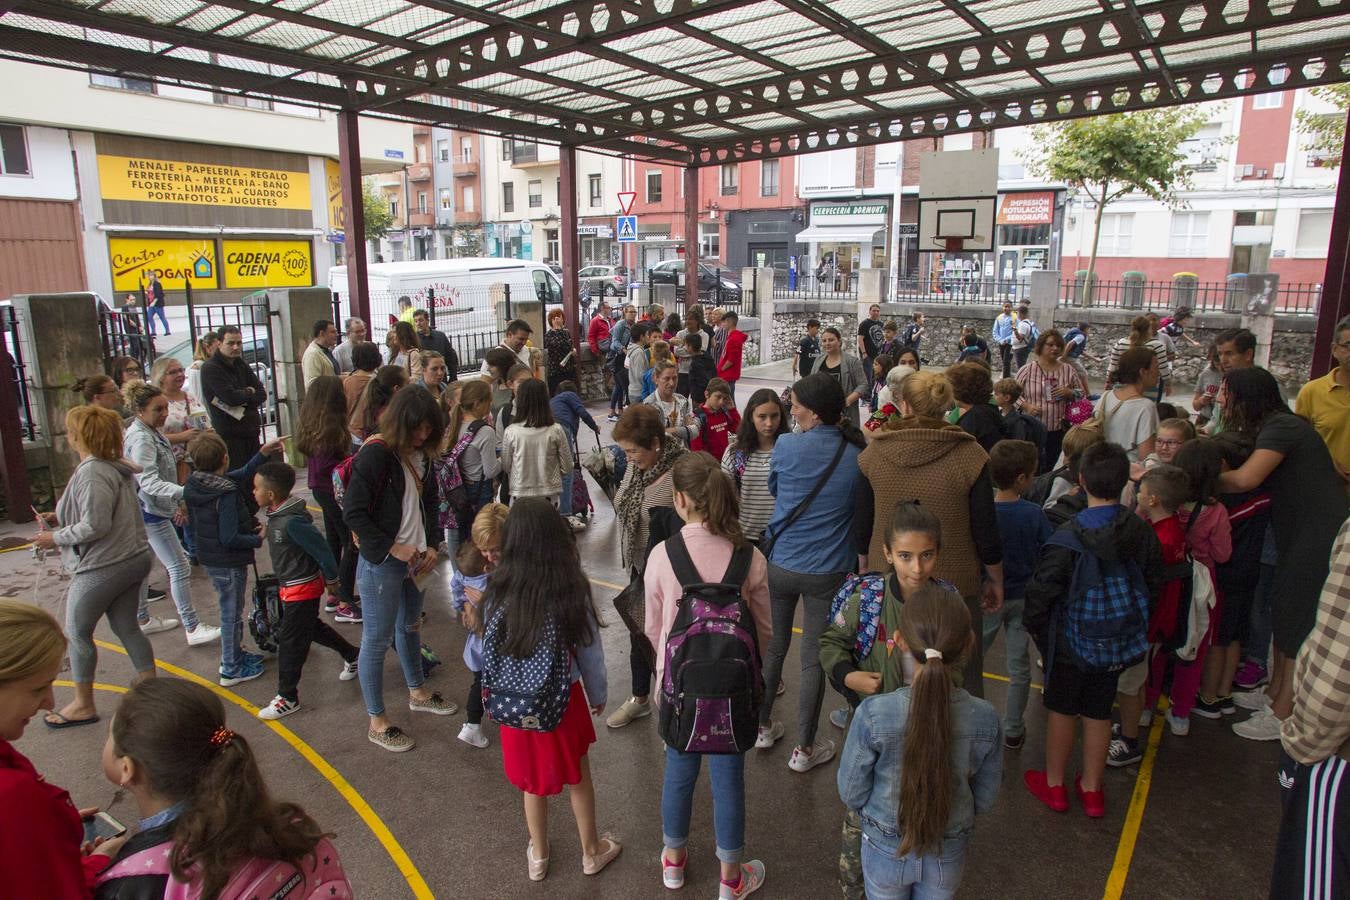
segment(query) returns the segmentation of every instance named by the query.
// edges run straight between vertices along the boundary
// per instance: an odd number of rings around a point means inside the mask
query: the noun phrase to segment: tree
[[[1084,286],[1083,305],[1090,304],[1103,212],[1110,203],[1135,191],[1172,207],[1181,205],[1176,192],[1191,187],[1183,143],[1195,135],[1206,119],[1198,107],[1186,106],[1108,114],[1032,127],[1032,145],[1021,154],[1029,170],[1039,177],[1063,182],[1087,194],[1096,205],[1091,254]]]
[[[367,239],[377,240],[385,236],[393,224],[393,216],[390,211],[388,203],[369,183],[363,183],[362,187],[365,231]]]
[[[1350,82],[1312,87],[1308,90],[1312,96],[1334,106],[1334,112],[1322,113],[1300,108],[1296,113],[1299,131],[1307,136],[1306,147],[1311,152],[1319,155],[1324,166],[1331,168],[1340,167],[1344,144],[1347,110],[1350,106]]]

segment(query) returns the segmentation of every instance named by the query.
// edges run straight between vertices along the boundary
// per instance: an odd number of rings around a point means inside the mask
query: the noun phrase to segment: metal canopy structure
[[[0,56],[418,123],[428,123],[695,166],[870,144],[1350,80],[1350,0],[753,0],[0,0]]]

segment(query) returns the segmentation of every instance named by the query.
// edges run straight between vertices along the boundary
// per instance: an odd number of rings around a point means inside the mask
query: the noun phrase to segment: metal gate
[[[238,326],[243,342],[243,358],[255,372],[267,391],[268,401],[261,411],[265,428],[277,425],[282,398],[277,396],[272,316],[278,314],[271,310],[267,293],[264,289],[244,297],[237,303],[205,304],[194,303],[190,286],[186,293],[186,300],[191,348],[188,359],[180,360],[185,364],[190,364],[201,337],[226,325]]]
[[[17,310],[11,305],[0,306],[0,344],[10,355],[12,362],[12,375],[17,396],[17,409],[20,428],[24,441],[36,441],[41,430],[36,418],[36,409],[30,394],[30,375],[25,360],[25,341]],[[0,390],[9,390],[6,386],[0,383]]]
[[[116,378],[113,370],[113,360],[119,357],[130,357],[135,359],[146,372],[157,356],[154,336],[145,333],[142,323],[149,320],[143,299],[139,309],[125,307],[120,310],[111,308],[104,302],[99,303],[99,326],[104,372]]]

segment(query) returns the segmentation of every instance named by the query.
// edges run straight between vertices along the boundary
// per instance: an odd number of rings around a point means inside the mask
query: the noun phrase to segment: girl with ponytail
[[[922,884],[926,896],[954,896],[960,883],[968,837],[976,814],[990,810],[996,799],[1002,775],[1001,728],[998,715],[988,702],[972,697],[953,681],[975,641],[969,612],[959,595],[932,585],[906,599],[895,638],[896,651],[911,657],[917,670],[909,686],[866,698],[857,710],[845,744],[838,774],[838,789],[845,806],[862,817],[864,837],[862,871],[868,897],[908,896],[914,887]]]
[[[300,873],[304,885],[286,896],[351,898],[351,892],[336,853],[318,825],[296,805],[272,799],[247,740],[227,727],[222,701],[204,687],[179,679],[150,679],[130,689],[118,709],[101,757],[105,777],[132,795],[141,817],[140,827],[99,879],[95,900],[164,897],[173,881],[188,883],[205,899],[255,896],[263,882],[274,885]]]

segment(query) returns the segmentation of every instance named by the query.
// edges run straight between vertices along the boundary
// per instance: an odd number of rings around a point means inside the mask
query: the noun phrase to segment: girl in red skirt
[[[561,722],[552,731],[528,730],[501,725],[500,734],[505,772],[509,781],[524,792],[525,817],[530,839],[526,849],[529,879],[544,880],[549,865],[548,798],[571,786],[570,799],[583,851],[583,872],[595,876],[623,849],[617,839],[597,834],[594,790],[586,754],[596,735],[590,717],[603,714],[607,697],[605,662],[589,582],[582,571],[573,535],[548,499],[522,498],[512,505],[503,533],[501,559],[484,596],[485,646],[518,660],[532,657],[546,633],[556,633],[558,641],[571,651],[570,694]],[[487,694],[494,684],[487,665],[483,676]]]

